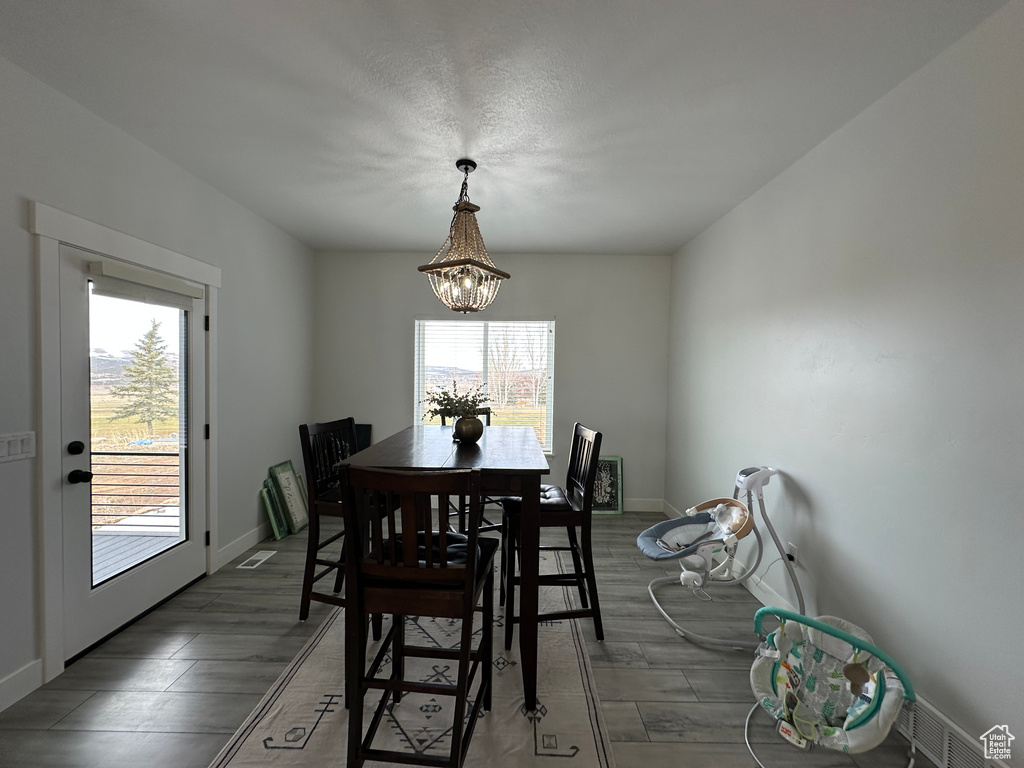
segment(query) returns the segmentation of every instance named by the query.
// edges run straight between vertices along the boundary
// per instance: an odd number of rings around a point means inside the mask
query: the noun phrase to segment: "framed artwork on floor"
[[[294,468],[290,460],[285,461],[269,468],[269,474],[278,493],[287,522],[290,533],[296,533],[308,524],[308,513]]]
[[[280,540],[289,535],[289,528],[277,497],[277,490],[269,476],[263,482],[263,487],[260,491],[261,500],[265,511],[271,524],[274,540]]]
[[[623,511],[622,473],[622,456],[600,456],[598,462],[592,511],[598,513],[621,514]]]

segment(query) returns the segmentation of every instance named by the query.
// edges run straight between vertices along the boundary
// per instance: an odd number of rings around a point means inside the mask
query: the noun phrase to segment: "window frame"
[[[546,333],[546,347],[544,351],[544,379],[537,388],[537,397],[543,401],[543,424],[539,420],[529,424],[538,430],[538,438],[546,455],[553,452],[554,394],[555,318],[497,319],[461,319],[434,317],[417,317],[414,321],[414,366],[413,423],[424,423],[425,399],[427,391],[440,383],[430,384],[427,372],[427,345],[429,341],[427,330],[429,326],[451,326],[453,331],[457,325],[482,327],[482,341],[480,345],[480,375],[485,386],[493,377],[488,365],[490,356],[489,341],[494,330],[500,330],[502,326],[533,326],[532,333]],[[502,424],[501,407],[492,406],[492,416],[497,424]],[[467,328],[465,332],[468,338],[471,331]],[[440,328],[435,327],[435,332],[440,332]]]

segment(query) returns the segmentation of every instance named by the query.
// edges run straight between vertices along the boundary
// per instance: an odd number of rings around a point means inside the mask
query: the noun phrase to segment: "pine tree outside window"
[[[178,416],[178,373],[176,368],[170,364],[166,353],[167,345],[159,333],[160,323],[153,319],[149,331],[137,342],[129,363],[124,369],[125,383],[112,388],[111,395],[123,401],[111,419],[130,419],[146,425],[148,436],[154,437],[154,423]]]

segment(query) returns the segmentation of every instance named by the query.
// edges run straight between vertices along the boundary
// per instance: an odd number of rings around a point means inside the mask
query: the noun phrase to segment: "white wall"
[[[663,490],[668,309],[670,258],[665,256],[492,255],[497,264],[512,275],[483,316],[484,320],[556,318],[553,478],[563,472],[573,423],[577,420],[603,432],[602,454],[623,456],[623,489],[633,508],[655,505],[660,510]],[[373,426],[376,441],[410,425],[413,415],[414,320],[418,317],[458,319],[438,302],[417,266],[428,261],[432,254],[371,254],[319,253],[316,259],[314,305],[316,309],[314,413],[321,421],[350,415]]]
[[[311,277],[311,254],[305,247],[62,95],[0,57],[0,346],[0,433],[37,430],[38,382],[37,318],[34,244],[27,230],[27,201],[32,199],[222,268],[223,283],[219,298],[219,328],[215,328],[219,349],[219,528],[215,533],[222,546],[254,534],[260,523],[257,493],[268,466],[286,457],[299,460],[296,425],[308,417],[311,311],[307,295]],[[4,700],[4,686],[39,657],[37,556],[35,460],[0,464],[0,517],[4,524],[0,542],[0,703]]]
[[[730,490],[735,470],[750,464],[773,464],[787,474],[770,488],[769,506],[785,539],[799,544],[810,612],[839,614],[863,626],[904,665],[922,696],[976,736],[999,722],[1024,735],[1024,702],[1019,645],[1024,632],[1022,547],[1024,484],[1024,161],[1024,1],[1014,0],[685,247],[675,258],[673,271],[666,501],[678,509]],[[766,581],[792,601],[777,564]]]

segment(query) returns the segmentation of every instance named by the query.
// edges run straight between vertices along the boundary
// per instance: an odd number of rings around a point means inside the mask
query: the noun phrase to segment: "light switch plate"
[[[36,443],[35,432],[24,432],[0,435],[0,463],[32,458],[36,456]]]

